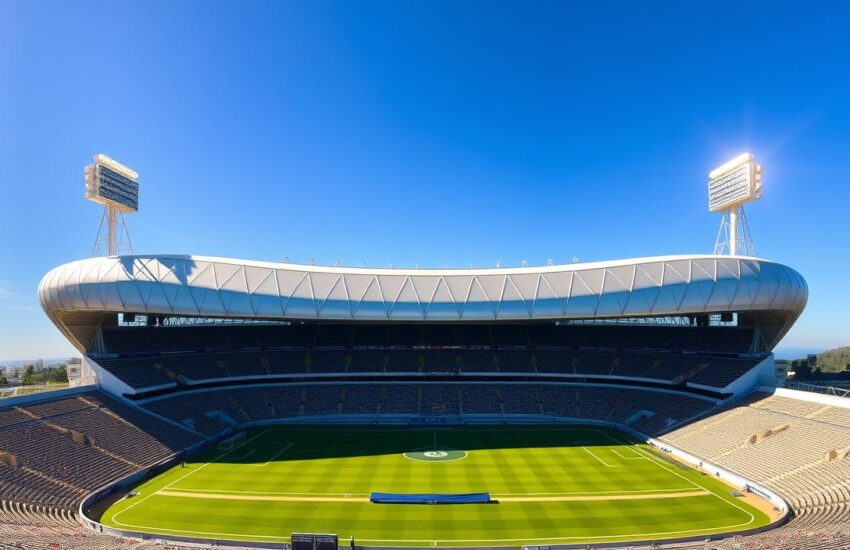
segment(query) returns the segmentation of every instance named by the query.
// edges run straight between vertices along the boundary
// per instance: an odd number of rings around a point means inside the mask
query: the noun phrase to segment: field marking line
[[[745,526],[750,523],[742,523],[734,525],[712,528],[688,529],[684,530],[612,535],[581,536],[569,537],[543,537],[535,538],[531,537],[506,539],[438,539],[439,542],[448,543],[485,543],[479,546],[491,545],[495,543],[502,543],[545,542],[556,543],[560,541],[577,541],[591,545],[602,539],[620,539],[625,543],[643,538],[656,537],[660,535],[667,537],[671,535],[682,535],[687,533],[700,535],[704,534],[708,535],[712,534],[727,533],[727,530]],[[376,543],[383,542],[400,543],[423,542],[429,542],[433,539],[376,539],[358,538],[359,541]]]
[[[624,460],[648,460],[644,457],[642,456],[634,456],[630,457],[624,456],[615,449],[612,449],[612,452]]]
[[[263,464],[247,464],[246,466],[258,467],[262,467],[266,466],[277,458],[285,452],[294,445],[294,442],[290,442],[289,444],[285,446],[285,447]]]
[[[452,462],[462,460],[468,457],[469,453],[466,451],[454,449],[450,450],[461,452],[465,454],[456,458],[442,459],[425,459],[415,458],[407,455],[408,453],[421,452],[423,451],[407,451],[401,454],[405,458],[412,461],[421,462],[435,463],[440,462]]]
[[[673,493],[662,493],[631,495],[608,495],[586,496],[562,496],[540,497],[520,497],[510,496],[500,497],[496,495],[493,497],[500,502],[559,502],[590,501],[631,500],[639,500],[681,498],[700,496],[706,496],[710,493],[704,489],[699,491],[689,491]]]
[[[750,525],[752,520],[744,523],[714,528],[706,528],[671,531],[662,531],[647,533],[639,533],[623,535],[599,535],[591,537],[584,536],[568,537],[515,538],[511,539],[437,539],[444,543],[483,543],[487,545],[493,543],[521,542],[528,541],[556,543],[560,541],[586,541],[590,544],[601,539],[620,539],[625,542],[645,537],[655,537],[659,535],[665,536],[689,534],[709,534],[728,533],[728,530]],[[411,539],[407,540],[379,539],[364,539],[359,540],[372,543],[383,542],[401,543],[410,542],[427,542],[431,539]],[[708,490],[701,488],[705,492],[718,498],[719,496]]]
[[[504,496],[517,497],[523,497],[536,496],[549,497],[593,495],[637,495],[651,493],[670,493],[692,491],[691,486],[682,488],[606,491],[551,492],[505,493],[499,493]],[[274,495],[316,497],[324,496],[331,497],[351,497],[368,496],[370,493],[335,493],[331,492],[325,493],[288,492],[266,491],[247,491],[222,489],[218,490],[210,489],[179,488],[179,491],[189,493],[212,493],[242,495],[251,495],[274,496]]]
[[[241,460],[246,458],[252,454],[253,454],[256,449],[252,449],[243,455],[236,457],[231,457],[236,460]]]
[[[318,496],[283,496],[239,495],[216,493],[212,493],[200,494],[188,492],[165,490],[158,493],[160,496],[183,497],[204,499],[227,500],[258,501],[301,502],[341,502],[364,503],[370,502],[369,497],[358,497]]]
[[[650,456],[649,460],[662,468],[686,481],[691,485],[700,489],[706,489],[693,481],[685,477],[679,473],[674,471],[659,463]],[[629,444],[614,437],[606,433],[599,430],[595,430],[610,440],[615,442],[619,445],[629,445]],[[639,447],[638,447],[634,451],[646,454],[649,454]]]
[[[187,534],[192,535],[211,535],[217,537],[239,542],[244,541],[260,541],[272,539],[285,541],[290,539],[290,536],[267,535],[254,535],[243,533],[229,533],[213,531],[200,531],[184,529],[173,529],[116,522],[126,527],[156,532],[167,535],[176,535],[178,536]]]
[[[611,468],[613,467],[597,456],[592,452],[585,447],[582,446],[581,449],[583,450],[605,466]]]
[[[218,500],[262,501],[283,502],[323,502],[346,503],[367,503],[371,501],[368,497],[311,496],[236,495],[232,494],[214,493],[201,494],[189,492],[169,490],[162,490],[157,493],[161,496],[179,497]],[[620,495],[570,496],[537,496],[493,495],[493,499],[502,502],[565,502],[588,501],[631,500],[650,500],[706,496],[710,494],[706,489],[701,490],[671,493]]]
[[[177,490],[183,493],[216,493],[224,495],[279,495],[297,497],[297,496],[310,497],[319,497],[323,496],[332,497],[354,497],[369,496],[369,493],[290,493],[282,491],[239,491],[227,489],[185,489],[182,487],[178,487]]]
[[[587,495],[625,495],[651,493],[674,493],[692,490],[690,487],[681,487],[674,489],[640,489],[632,491],[577,491],[571,492],[567,491],[559,493],[504,493],[502,494],[513,496],[564,496]]]
[[[688,533],[702,535],[724,533],[726,529],[730,529],[747,525],[743,523],[730,526],[714,528],[691,529],[674,531],[661,531],[657,532],[613,535],[581,536],[569,537],[545,537],[535,538],[531,537],[506,539],[438,539],[438,542],[447,543],[485,543],[477,546],[486,546],[495,543],[503,543],[544,542],[557,543],[561,541],[577,541],[588,545],[592,545],[602,539],[620,539],[623,543],[644,538],[675,535],[680,535]],[[431,542],[432,539],[377,539],[357,538],[358,541],[375,543],[384,542],[398,543]],[[667,539],[663,539],[656,542],[661,542]]]
[[[630,453],[635,456],[642,457],[641,453],[640,453],[636,450],[635,450],[633,445],[625,446],[621,445],[621,447],[628,451]]]
[[[470,542],[483,543],[484,546],[495,543],[512,542],[534,542],[586,541],[590,544],[601,539],[619,539],[625,541],[633,540],[637,538],[691,534],[714,534],[750,524],[750,522],[714,528],[705,528],[674,531],[663,531],[647,533],[608,535],[589,537],[556,537],[497,539],[437,539],[443,542],[451,543]],[[236,537],[228,540],[244,541],[257,540],[287,540],[289,536],[267,535],[254,535],[242,533],[232,533],[188,530],[184,529],[170,529],[125,523],[124,526],[133,528],[174,535],[191,534],[212,535],[218,537]],[[412,543],[417,542],[434,543],[434,539],[368,539],[364,538],[359,540],[373,542]]]
[[[262,432],[214,458],[212,461],[205,463],[199,467],[194,469],[163,487],[157,491],[152,492],[128,507],[113,514],[111,518],[114,523],[125,525],[118,520],[116,518],[126,512],[150,498],[159,492],[159,491],[167,489],[182,480],[231,453],[244,446],[268,432],[268,429]]]
[[[723,498],[719,495],[712,491],[708,491],[711,495],[726,503],[731,505],[736,508],[745,513],[750,517],[750,521],[746,524],[750,524],[755,522],[755,517],[751,512],[743,508],[734,501],[731,501]],[[682,478],[685,479],[682,475],[659,463],[657,458],[653,457],[648,459],[661,467]],[[700,487],[699,485],[691,481],[694,486]],[[640,450],[648,455],[649,455],[648,451]]]
[[[660,467],[688,482],[692,485],[701,489],[706,489],[695,482],[687,478],[678,472],[674,471],[671,465],[663,464],[658,457],[653,456],[652,454],[639,446],[635,446],[635,451],[645,455],[649,461],[654,463]],[[728,500],[722,497],[714,492],[709,490],[709,494],[747,514],[751,518],[748,522],[734,526],[735,527],[745,525],[749,525],[755,522],[755,517],[751,512],[740,506],[737,502]],[[604,432],[596,430],[609,439],[616,442],[622,446],[625,442],[618,440],[612,436]]]

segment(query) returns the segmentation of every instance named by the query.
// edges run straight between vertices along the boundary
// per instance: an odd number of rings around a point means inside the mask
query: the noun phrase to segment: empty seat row
[[[482,373],[530,373],[639,378],[678,384],[685,382],[723,388],[753,368],[758,360],[752,359],[641,352],[624,352],[558,349],[393,349],[298,349],[252,350],[154,355],[143,357],[110,358],[97,360],[103,367],[132,387],[142,389],[165,385],[172,386],[223,379],[310,374],[391,373],[429,373],[433,374]]]
[[[603,420],[620,423],[647,417],[655,418],[658,427],[663,428],[703,413],[714,406],[713,401],[676,393],[613,387],[548,384],[467,384],[459,383],[385,384],[338,384],[332,383],[253,386],[177,393],[145,400],[144,407],[210,436],[230,427],[249,422],[304,416],[333,416],[344,414],[392,415],[398,414],[421,415],[472,415],[531,414],[583,419]]]

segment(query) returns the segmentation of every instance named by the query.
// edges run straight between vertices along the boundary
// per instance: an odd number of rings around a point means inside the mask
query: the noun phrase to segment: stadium
[[[850,399],[780,388],[786,374],[775,365],[772,351],[804,310],[809,292],[802,276],[790,267],[734,251],[728,254],[650,257],[590,263],[490,269],[393,269],[331,267],[185,255],[118,255],[111,241],[108,255],[63,264],[45,275],[37,291],[45,313],[83,356],[81,381],[67,390],[4,399],[0,410],[0,538],[11,548],[119,548],[246,547],[330,550],[342,545],[365,548],[839,548],[850,547]],[[136,209],[135,173],[99,158],[87,175],[129,188]],[[90,189],[106,207],[126,199],[105,198],[94,184]]]

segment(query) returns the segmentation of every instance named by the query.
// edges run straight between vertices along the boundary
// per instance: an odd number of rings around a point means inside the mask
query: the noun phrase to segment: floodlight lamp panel
[[[94,156],[95,164],[99,164],[104,165],[116,172],[132,180],[138,179],[139,175],[137,172],[111,158],[104,154],[98,154]]]
[[[94,163],[85,167],[85,198],[115,211],[123,213],[134,213],[138,211],[139,199],[139,192],[138,173],[109,157],[98,153],[94,158]]]
[[[743,153],[709,172],[708,193],[708,204],[710,212],[724,212],[761,197],[761,166],[755,164],[754,156],[749,153]]]

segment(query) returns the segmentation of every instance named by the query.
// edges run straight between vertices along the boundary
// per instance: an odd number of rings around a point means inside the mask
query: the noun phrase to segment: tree
[[[22,377],[22,385],[33,385],[37,383],[35,380],[34,365],[25,365]]]
[[[53,383],[67,383],[68,381],[67,370],[65,364],[57,367],[46,370],[46,382]]]

